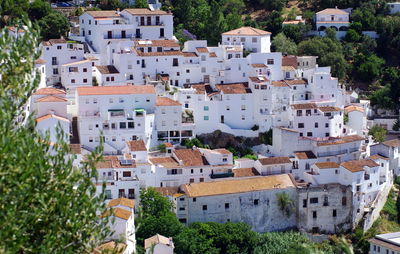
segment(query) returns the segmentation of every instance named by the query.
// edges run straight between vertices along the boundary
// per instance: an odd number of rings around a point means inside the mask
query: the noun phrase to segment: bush
[[[370,129],[368,134],[371,135],[376,142],[383,142],[385,139],[387,131],[383,127],[376,125]]]

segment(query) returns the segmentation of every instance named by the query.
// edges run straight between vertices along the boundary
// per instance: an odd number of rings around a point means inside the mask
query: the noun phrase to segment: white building
[[[157,234],[149,238],[145,239],[144,247],[146,251],[146,254],[173,254],[174,246],[172,239],[173,238],[168,238],[164,236]]]
[[[182,223],[205,222],[209,221],[221,223],[230,222],[243,222],[251,226],[254,231],[261,232],[284,230],[296,227],[296,211],[295,204],[297,199],[295,183],[291,176],[287,174],[270,176],[247,178],[242,178],[210,182],[186,184],[180,187],[184,194],[177,199],[177,216]],[[280,195],[288,195],[293,202],[293,206],[284,207],[280,207],[278,199]]]
[[[387,3],[387,6],[388,4],[390,10],[390,14],[392,14],[392,15],[397,13],[400,12],[400,2],[390,2],[392,3]]]
[[[345,113],[347,114],[348,122],[345,124],[357,133],[357,135],[364,136],[368,135],[367,122],[367,117],[365,113],[365,110],[361,107],[353,105],[352,105],[345,107]]]
[[[377,235],[373,238],[369,240],[370,246],[370,254],[376,254],[383,253],[396,254],[400,253],[400,242],[399,240],[400,234],[399,232],[395,232],[393,233],[389,233]]]
[[[315,18],[317,31],[323,31],[327,28],[332,28],[336,30],[337,31],[347,31],[348,28],[350,23],[349,22],[349,12],[340,9],[334,8],[328,8],[316,13]]]
[[[370,154],[373,155],[378,155],[383,156],[389,159],[389,167],[391,171],[392,171],[394,175],[399,175],[400,166],[399,161],[399,154],[400,140],[398,139],[394,139],[392,140],[384,141],[384,142],[370,146]]]
[[[251,27],[242,27],[237,29],[226,32],[222,34],[222,45],[232,45],[230,46],[242,45],[244,49],[250,52],[257,53],[270,53],[271,40],[270,39],[272,33]]]

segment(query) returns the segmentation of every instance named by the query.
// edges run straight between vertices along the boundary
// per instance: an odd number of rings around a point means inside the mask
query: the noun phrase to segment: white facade
[[[400,12],[400,2],[390,2],[392,3],[387,3],[387,6],[388,4],[390,10],[390,14],[395,14],[399,12]]]
[[[317,11],[315,18],[317,31],[323,31],[327,28],[332,28],[336,30],[337,31],[345,31],[348,29],[349,23],[349,14],[347,11],[335,8],[329,8],[318,12]]]
[[[370,249],[369,253],[372,254],[386,253],[395,254],[399,254],[400,252],[400,243],[399,238],[400,234],[399,232],[395,232],[393,233],[389,233],[377,235],[373,238],[369,240],[370,245]]]
[[[223,33],[222,36],[222,45],[230,45],[234,46],[238,45],[242,45],[245,50],[255,53],[269,53],[270,51],[271,42],[270,39],[271,33],[266,31],[250,27],[242,27],[237,29]]]

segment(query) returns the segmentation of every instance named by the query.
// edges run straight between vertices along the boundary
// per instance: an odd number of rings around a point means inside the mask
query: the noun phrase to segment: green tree
[[[61,37],[62,36],[66,36],[69,30],[69,23],[66,17],[62,14],[58,12],[54,11],[48,15],[39,20],[38,24],[39,24],[40,29],[41,33],[41,37],[45,40],[52,39],[56,39]]]
[[[376,106],[383,109],[395,109],[395,105],[393,101],[391,95],[392,97],[390,85],[386,85],[386,86],[380,88],[372,92],[369,98],[371,101],[371,105]]]
[[[386,133],[387,133],[386,129],[377,125],[375,125],[370,129],[368,134],[371,135],[376,142],[381,142],[385,141]]]
[[[373,80],[377,78],[381,75],[382,66],[383,66],[385,62],[384,59],[383,59],[379,57],[374,54],[367,55],[363,55],[359,54],[361,55],[356,56],[354,64],[356,68],[357,78],[363,81],[369,81]]]
[[[307,237],[307,236],[298,232],[289,231],[287,232],[270,232],[262,234],[259,241],[260,242],[253,252],[255,254],[273,254],[290,253],[294,248],[298,248],[298,246],[305,244],[313,246],[314,245]]]
[[[137,8],[148,8],[148,4],[147,0],[135,0],[135,4],[134,7]]]
[[[283,33],[280,33],[274,37],[272,41],[272,46],[275,50],[277,52],[281,52],[286,53],[292,55],[296,55],[297,53],[297,46],[295,42],[294,42],[290,39],[286,37]]]
[[[356,31],[352,29],[349,29],[346,34],[345,39],[348,42],[359,42],[361,39],[361,35]]]
[[[212,0],[210,6],[211,9],[210,18],[208,26],[208,43],[211,45],[217,45],[220,40],[221,33],[222,33],[226,30],[225,26],[226,24],[224,16],[222,12],[220,4],[216,1]]]
[[[29,0],[4,0],[0,1],[0,17],[1,21],[0,25],[10,24],[8,23],[14,18],[20,18],[25,17],[29,8]]]
[[[51,6],[50,5],[47,1],[39,0],[34,0],[30,5],[28,11],[29,18],[32,20],[38,20],[46,16],[52,12]]]
[[[201,234],[195,229],[188,227],[189,228],[184,228],[182,232],[177,235],[174,239],[175,250],[177,254],[196,254],[200,253],[209,254],[216,254],[220,253],[218,249],[213,246],[213,238],[207,238],[205,235]]]
[[[293,25],[286,25],[282,27],[282,31],[285,35],[287,37],[295,42],[296,44],[300,42],[305,39],[307,34],[310,30],[310,27],[311,26],[300,23],[301,24]]]
[[[271,12],[271,13],[267,18],[267,19],[265,22],[265,29],[270,32],[274,35],[279,33],[281,31],[283,19],[280,12],[275,10]]]
[[[263,4],[266,9],[270,11],[281,11],[285,6],[287,2],[286,0],[260,0],[261,4]]]
[[[0,231],[0,252],[5,253],[90,253],[99,242],[107,236],[109,232],[106,228],[107,219],[102,220],[97,215],[106,211],[104,200],[104,192],[96,197],[96,187],[92,181],[93,177],[97,177],[97,171],[94,164],[100,159],[99,153],[90,154],[80,168],[73,166],[73,159],[69,152],[69,146],[63,140],[65,133],[58,132],[58,140],[55,145],[51,145],[48,136],[44,137],[35,131],[35,121],[33,117],[24,115],[25,107],[29,97],[39,84],[39,75],[35,71],[35,61],[40,55],[37,48],[37,33],[27,24],[26,33],[17,39],[9,35],[4,29],[0,31],[1,64],[0,69],[1,84],[0,89],[0,104],[2,109],[0,113],[0,210],[0,223],[3,227]]]
[[[231,13],[226,16],[226,30],[232,30],[243,26],[243,22],[241,18],[241,15],[233,13]]]
[[[279,206],[282,212],[286,214],[286,216],[290,216],[290,214],[294,208],[294,204],[293,201],[290,196],[285,192],[281,192],[283,193],[277,193],[276,196],[278,203]]]
[[[172,202],[167,198],[162,196],[151,187],[147,189],[142,189],[140,193],[141,200],[139,212],[136,221],[136,235],[138,243],[143,246],[144,239],[148,238],[158,233],[159,234],[169,237],[174,237],[180,233],[182,229],[182,225],[178,220],[175,214],[172,210],[173,206]]]

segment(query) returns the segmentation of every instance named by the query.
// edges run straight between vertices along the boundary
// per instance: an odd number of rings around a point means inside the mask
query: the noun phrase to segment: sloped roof
[[[144,245],[145,249],[147,249],[151,247],[153,245],[159,244],[170,245],[170,239],[164,236],[157,234],[149,238],[145,239],[145,243]]]
[[[165,11],[159,10],[152,10],[145,8],[133,8],[131,9],[127,9],[123,10],[133,15],[172,15],[172,13],[169,13]]]
[[[135,202],[134,200],[121,197],[122,198],[112,199],[107,205],[107,207],[111,207],[120,206],[118,205],[123,206],[131,208],[134,208],[135,204]]]
[[[157,97],[156,100],[156,106],[180,106],[182,105],[178,102],[167,97]]]
[[[61,121],[70,122],[68,119],[63,117],[52,114],[49,114],[36,118],[36,122],[40,122],[45,120],[53,118]]]
[[[329,15],[342,14],[349,14],[349,13],[343,10],[335,8],[328,8],[326,9],[325,9],[316,13],[317,14],[325,14]]]
[[[102,217],[106,217],[111,215],[115,215],[114,216],[124,220],[128,220],[132,215],[132,212],[121,208],[113,208],[110,210],[108,210],[104,213],[103,213]]]
[[[101,74],[118,74],[119,72],[114,65],[99,65],[95,66]],[[87,59],[86,61],[88,61]]]
[[[363,171],[365,166],[370,167],[375,167],[380,165],[378,164],[372,160],[368,159],[364,159],[362,160],[357,160],[349,161],[341,163],[341,166],[352,172],[358,172]]]
[[[35,102],[67,102],[67,99],[56,96],[51,95],[47,95],[47,96],[42,97],[36,100]]]
[[[139,151],[147,151],[146,145],[145,144],[143,140],[131,140],[126,142],[128,147],[130,151],[134,152]]]
[[[398,139],[392,139],[394,140],[390,140],[382,142],[384,145],[392,147],[400,147],[400,140]]]
[[[353,105],[345,107],[345,113],[349,113],[355,111],[364,112],[364,109],[361,107]]]
[[[195,149],[181,149],[177,150],[174,150],[173,152],[177,158],[177,159],[181,161],[184,166],[200,166],[209,165],[208,161],[205,158],[200,152],[199,150]]]
[[[77,89],[78,95],[82,96],[89,95],[113,95],[122,94],[120,95],[127,94],[155,94],[155,90],[154,86],[150,85],[127,85],[123,86],[102,86],[82,87],[78,87]]]
[[[120,14],[116,11],[88,11],[84,12],[95,18],[107,18],[116,17],[120,17]]]
[[[32,94],[34,95],[48,95],[61,94],[65,94],[67,93],[63,90],[49,87],[47,88],[41,88],[37,90],[37,91]]]
[[[263,165],[270,165],[279,164],[292,163],[289,157],[270,157],[266,158],[262,158],[257,160]]]
[[[251,93],[251,90],[242,83],[235,83],[231,84],[220,84],[216,85],[216,88],[221,91],[225,94],[244,94]]]
[[[315,159],[317,158],[315,154],[314,155],[313,151],[296,151],[298,152],[294,152],[294,155],[299,159]]]
[[[258,176],[260,175],[258,171],[254,168],[235,168],[237,169],[232,169],[233,174],[234,172],[234,177],[245,177]]]
[[[318,162],[314,164],[316,166],[320,169],[335,168],[339,168],[340,165],[338,163],[334,162]]]
[[[356,135],[348,135],[350,136],[346,136],[337,138],[331,138],[331,137],[328,139],[327,140],[317,141],[317,146],[324,146],[341,144],[364,140],[364,138],[360,136]]]
[[[249,192],[259,191],[273,189],[279,189],[294,188],[295,184],[292,178],[287,174],[279,174],[281,175],[264,176],[249,178],[235,178],[227,180],[208,182],[203,182],[186,184],[181,186],[181,188],[189,198],[206,196],[221,195]]]
[[[221,35],[241,35],[256,36],[265,35],[269,35],[271,34],[270,32],[261,30],[256,28],[250,27],[240,27],[242,28],[235,29],[224,33]]]

